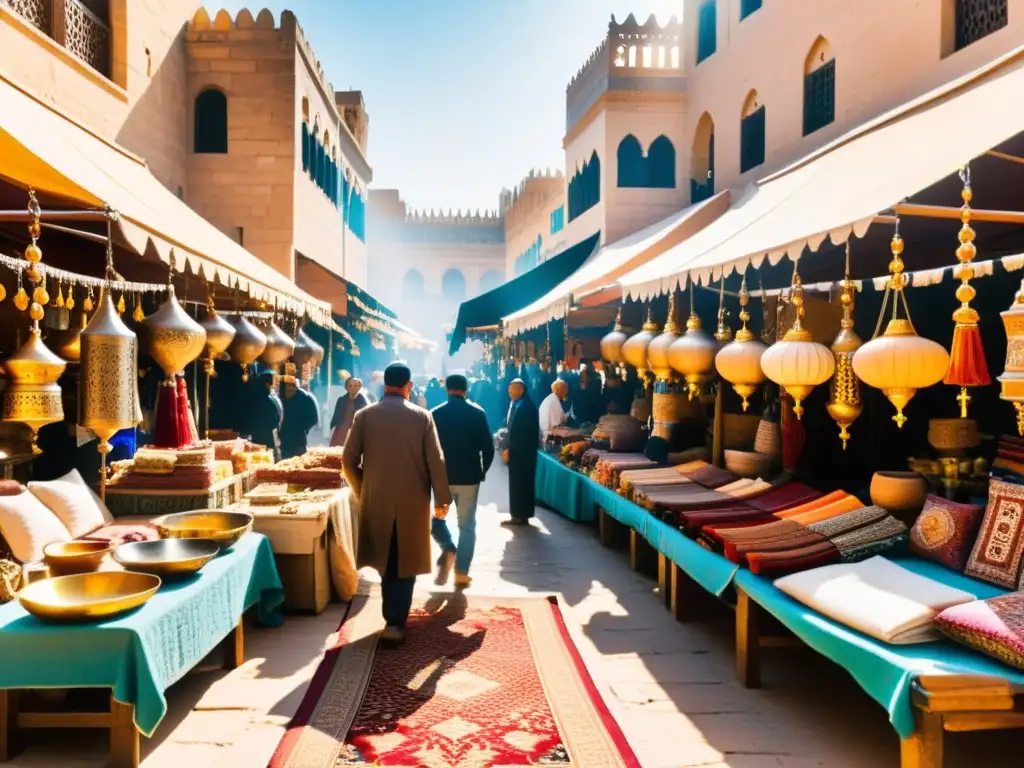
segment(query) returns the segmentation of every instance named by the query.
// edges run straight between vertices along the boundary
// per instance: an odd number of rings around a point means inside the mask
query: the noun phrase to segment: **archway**
[[[466,281],[461,271],[456,268],[450,268],[442,275],[442,295],[446,300],[454,302],[461,302],[465,299],[466,289]]]
[[[695,130],[691,158],[690,174],[691,178],[691,203],[698,202],[712,196],[714,192],[714,123],[709,113],[705,112],[701,115]]]
[[[425,292],[425,285],[423,276],[417,269],[410,269],[403,278],[402,291],[403,300],[414,300],[423,299]]]
[[[228,107],[226,94],[215,88],[207,88],[196,95],[194,103],[194,152],[198,154],[226,154],[228,150]]]

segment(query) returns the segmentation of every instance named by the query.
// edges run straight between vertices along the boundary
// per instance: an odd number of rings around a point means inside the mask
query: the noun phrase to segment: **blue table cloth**
[[[237,626],[245,610],[256,605],[261,623],[274,627],[281,624],[284,593],[269,541],[261,534],[247,533],[229,550],[213,559],[195,576],[185,581],[165,583],[153,598],[134,612],[105,622],[72,625],[46,624],[27,613],[16,600],[0,608],[0,689],[110,687],[117,702],[134,705],[135,726],[146,736],[151,736],[167,711],[164,691],[194,667]]]
[[[735,584],[809,646],[847,670],[867,693],[886,709],[891,723],[902,739],[914,733],[914,719],[910,695],[912,681],[920,675],[951,674],[993,675],[1006,678],[1015,683],[1024,684],[1024,674],[965,647],[946,641],[908,645],[890,645],[845,626],[794,600],[774,586],[772,582],[741,568],[736,575]],[[918,574],[985,599],[1004,594],[1003,590],[961,575],[934,563],[914,558],[893,558],[894,562]]]
[[[536,497],[537,501],[554,510],[568,519],[581,522],[592,522],[596,516],[593,502],[589,494],[588,478],[581,474],[563,465],[554,458],[543,452],[539,452],[536,473]]]

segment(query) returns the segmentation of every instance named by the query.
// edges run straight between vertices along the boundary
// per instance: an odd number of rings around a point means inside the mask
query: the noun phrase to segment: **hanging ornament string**
[[[46,274],[59,281],[69,285],[87,288],[99,289],[108,283],[104,278],[95,278],[55,268],[51,266],[46,266]],[[168,287],[164,284],[141,283],[115,279],[108,281],[113,290],[122,292],[153,293],[166,293]],[[30,270],[34,267],[40,273],[41,269],[31,262],[4,254],[0,254],[0,265],[17,274],[20,282],[22,275],[31,279]],[[32,247],[31,245],[26,250],[26,256]]]

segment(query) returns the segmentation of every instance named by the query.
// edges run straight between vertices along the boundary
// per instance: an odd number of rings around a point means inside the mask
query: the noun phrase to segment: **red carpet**
[[[338,645],[327,654],[271,763],[271,768],[337,768],[369,765],[433,768],[480,768],[543,765],[583,768],[639,768],[639,764],[599,696],[569,636],[555,599],[469,599],[456,593],[417,608],[410,617],[405,644],[395,649],[377,648],[379,601],[358,598],[342,628]]]

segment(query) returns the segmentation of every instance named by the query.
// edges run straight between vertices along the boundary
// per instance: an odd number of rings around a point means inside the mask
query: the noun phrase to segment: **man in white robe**
[[[551,386],[551,393],[542,402],[539,408],[539,417],[541,437],[542,442],[546,439],[548,432],[555,427],[567,423],[568,417],[562,403],[568,398],[569,390],[567,382],[557,379]]]

